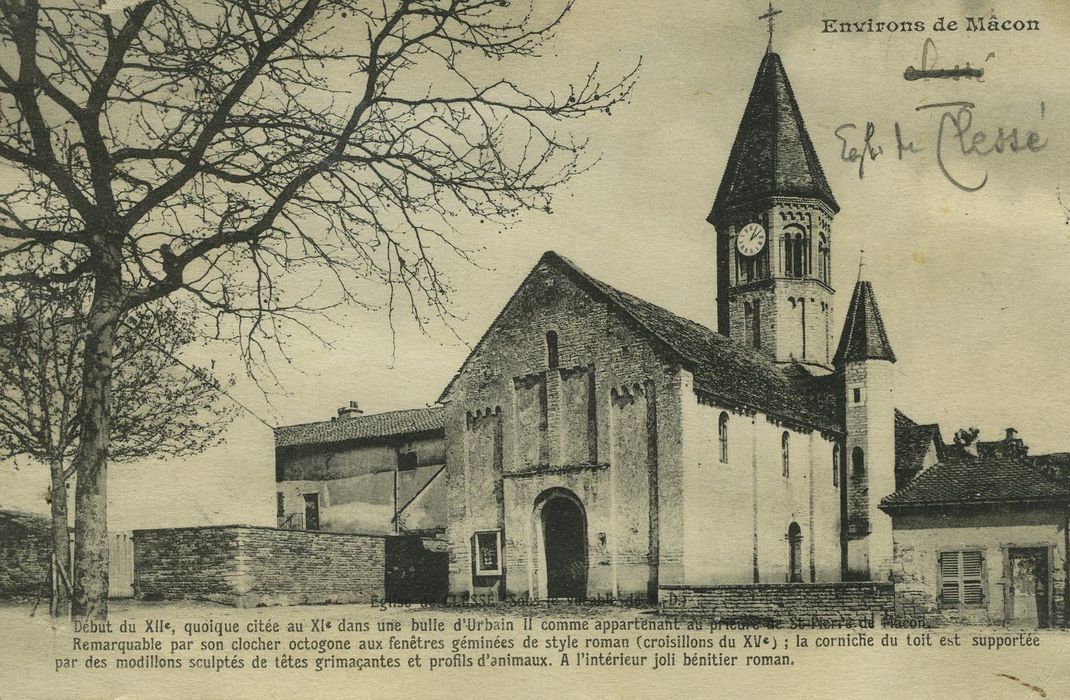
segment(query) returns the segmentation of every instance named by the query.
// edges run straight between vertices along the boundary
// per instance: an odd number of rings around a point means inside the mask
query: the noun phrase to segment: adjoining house
[[[275,430],[277,528],[238,525],[134,531],[135,586],[139,596],[146,598],[211,600],[240,606],[381,601],[430,602],[443,600],[446,594],[446,545],[441,539],[445,529],[443,410],[433,407],[365,415],[353,401],[330,420],[280,427]]]
[[[324,421],[278,427],[275,432],[276,456],[277,515],[279,528],[367,534],[415,533],[432,536],[444,533],[446,525],[444,480],[445,458],[442,408],[424,408],[365,414],[355,401],[337,411],[337,417]]]
[[[1043,474],[1023,453],[1014,455],[992,449],[988,457],[940,462],[924,470],[913,481],[882,500],[880,508],[892,516],[894,547],[894,578],[899,599],[917,616],[925,617],[930,622],[962,622],[1034,627],[1048,627],[1068,624],[1065,592],[1070,586],[1070,565],[1067,560],[1070,514],[1070,487]]]

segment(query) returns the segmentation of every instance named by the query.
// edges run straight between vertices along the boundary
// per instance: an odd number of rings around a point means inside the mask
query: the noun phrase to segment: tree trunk
[[[53,615],[58,618],[68,617],[70,610],[70,596],[66,587],[71,581],[72,573],[70,562],[70,541],[68,525],[68,495],[62,458],[54,458],[50,460],[51,480],[51,512],[52,548],[57,569],[61,569],[63,573],[53,570],[55,597],[52,608]]]
[[[121,269],[118,263],[120,251],[114,250],[100,256],[97,267],[92,304],[88,315],[84,352],[80,418],[82,422],[79,445],[74,464],[76,471],[75,517],[75,581],[72,613],[77,620],[106,619],[108,598],[107,460],[110,436],[112,362],[116,329],[121,315],[122,292]]]

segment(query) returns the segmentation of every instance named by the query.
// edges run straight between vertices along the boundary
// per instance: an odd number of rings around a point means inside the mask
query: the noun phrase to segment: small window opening
[[[554,331],[547,331],[546,337],[547,364],[549,368],[556,368],[559,366],[558,345],[558,334]]]

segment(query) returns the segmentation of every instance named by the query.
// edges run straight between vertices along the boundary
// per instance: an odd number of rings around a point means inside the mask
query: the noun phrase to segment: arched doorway
[[[572,493],[563,489],[554,489],[543,494],[537,503],[537,516],[541,531],[542,559],[544,563],[545,579],[544,589],[546,598],[561,598],[582,599],[586,597],[588,560],[585,512],[581,503]]]

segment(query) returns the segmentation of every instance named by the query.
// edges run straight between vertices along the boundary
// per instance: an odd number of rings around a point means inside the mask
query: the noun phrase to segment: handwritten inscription
[[[920,64],[922,68],[916,68],[912,65],[907,67],[904,73],[904,78],[909,81],[922,79],[939,78],[948,78],[956,80],[963,78],[976,79],[979,83],[984,73],[984,68],[973,68],[968,60],[964,68],[957,64],[952,68],[941,68],[938,63],[938,52],[935,42],[927,37],[923,44]],[[991,52],[983,59],[987,61],[996,55]]]
[[[866,166],[886,157],[894,157],[899,161],[931,150],[937,167],[946,180],[963,191],[974,192],[984,187],[988,181],[988,170],[971,178],[959,170],[963,163],[972,159],[983,160],[996,156],[1038,153],[1047,147],[1049,140],[1036,130],[1002,125],[986,128],[981,126],[976,105],[968,101],[922,104],[915,108],[918,112],[936,111],[940,114],[931,147],[906,136],[904,128],[898,120],[889,127],[880,127],[871,120],[863,124],[845,123],[837,127],[834,133],[840,144],[840,161],[856,165],[859,179],[865,178]],[[1044,117],[1044,102],[1040,106],[1040,119]]]

